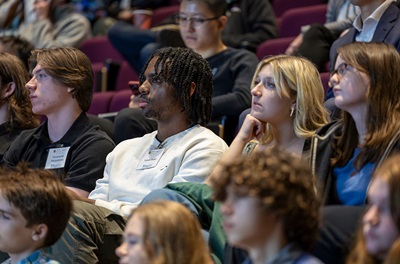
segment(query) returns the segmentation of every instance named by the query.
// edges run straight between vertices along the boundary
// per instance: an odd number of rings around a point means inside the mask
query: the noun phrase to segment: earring
[[[295,111],[295,108],[292,104],[291,108],[290,117],[292,117]]]

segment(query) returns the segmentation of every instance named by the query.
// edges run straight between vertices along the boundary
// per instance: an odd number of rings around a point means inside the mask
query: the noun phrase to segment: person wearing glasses
[[[186,46],[202,56],[209,64],[212,70],[214,90],[212,96],[212,103],[213,109],[212,122],[218,125],[221,119],[225,119],[224,138],[228,144],[233,140],[237,124],[238,117],[242,111],[250,107],[251,103],[250,85],[252,76],[257,66],[258,60],[256,56],[249,51],[242,49],[237,49],[229,47],[223,42],[222,33],[229,20],[225,14],[227,5],[225,0],[181,0],[179,15],[175,18],[179,25],[180,34]],[[116,117],[115,122],[114,138],[117,143],[128,138],[138,137],[156,130],[156,122],[145,118],[137,103],[130,108],[123,109]]]
[[[255,52],[257,46],[265,40],[278,37],[278,29],[275,20],[275,15],[270,1],[248,0],[226,0],[227,6],[226,10],[229,18],[222,33],[222,40],[228,47],[249,49]],[[181,47],[185,45],[179,33],[178,25],[175,20],[176,13],[174,14],[148,30],[143,30],[123,21],[119,21],[110,28],[108,35],[111,43],[137,73],[140,73],[145,63],[150,56],[151,52],[158,48],[166,46]]]
[[[400,149],[400,77],[399,73],[400,55],[393,46],[382,43],[372,43],[356,42],[342,46],[338,50],[338,57],[330,79],[334,95],[334,103],[341,111],[341,116],[339,120],[320,129],[317,134],[313,136],[311,147],[311,168],[318,181],[318,192],[325,207],[323,235],[321,237],[332,241],[320,244],[314,253],[330,252],[327,258],[320,256],[327,263],[340,263],[330,260],[338,256],[342,256],[343,246],[348,246],[349,239],[353,234],[366,201],[366,194],[371,182],[373,172],[377,170],[388,155]]]

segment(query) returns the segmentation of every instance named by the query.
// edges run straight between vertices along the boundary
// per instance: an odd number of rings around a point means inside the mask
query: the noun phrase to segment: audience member
[[[399,242],[400,218],[400,209],[399,205],[400,187],[400,157],[398,154],[387,159],[382,165],[374,174],[374,178],[368,191],[368,208],[363,217],[363,221],[361,225],[356,243],[347,261],[348,264],[381,263],[399,263],[398,253],[398,249],[395,244]],[[397,255],[397,258],[391,259],[393,255]]]
[[[117,261],[114,250],[117,245],[128,215],[150,191],[161,188],[170,182],[201,182],[205,180],[227,148],[225,142],[204,126],[211,119],[211,105],[212,79],[211,70],[207,62],[199,55],[189,49],[183,48],[166,48],[158,50],[153,54],[140,77],[140,94],[139,104],[146,117],[156,120],[158,126],[158,130],[139,138],[131,139],[120,143],[107,157],[107,162],[103,178],[98,180],[95,188],[90,194],[88,199],[77,197],[78,201],[74,204],[75,211],[62,240],[53,249],[54,255],[60,262],[67,263],[85,262],[94,263],[109,263]],[[72,246],[77,244],[82,245],[84,249],[78,250]]]
[[[278,37],[278,32],[272,6],[269,1],[247,0],[233,0],[228,2],[228,10],[227,14],[228,18],[226,25],[222,33],[222,39],[225,45],[235,48],[246,48],[255,51],[256,47],[262,42],[268,39]],[[178,32],[178,26],[174,23],[173,16],[165,21],[163,21],[159,27],[155,27],[150,30],[143,30],[136,28],[129,24],[123,22],[119,22],[111,27],[108,35],[111,42],[115,47],[137,72],[141,71],[144,63],[152,51],[163,46],[179,46],[183,45],[181,38]],[[208,0],[204,1],[214,15],[213,17],[205,17],[201,14],[197,14],[191,18],[191,23],[196,18],[196,24],[213,24],[218,19],[208,20],[211,22],[202,19],[217,17],[224,17],[225,10],[217,12],[215,9],[221,10],[219,1]],[[191,0],[186,1],[191,2]]]
[[[395,0],[372,0],[370,1],[355,1],[354,4],[360,8],[360,13],[354,20],[353,25],[347,33],[332,44],[330,51],[330,67],[333,69],[337,55],[338,48],[346,44],[354,42],[382,42],[393,45],[400,52],[400,13],[399,6],[396,5]],[[326,98],[328,99],[334,97],[333,89],[329,89]],[[328,109],[334,109],[332,98],[330,102],[326,103]]]
[[[32,78],[26,85],[32,105],[32,111],[36,114],[46,116],[47,120],[38,128],[21,132],[4,156],[3,163],[9,167],[14,167],[21,161],[28,161],[32,167],[55,170],[62,179],[67,187],[81,195],[87,197],[90,191],[94,189],[96,180],[101,178],[104,169],[106,155],[114,148],[114,144],[110,138],[96,126],[90,124],[85,112],[90,108],[93,92],[93,73],[90,61],[81,51],[73,48],[38,49],[33,52],[31,58]]]
[[[323,106],[323,88],[318,72],[314,65],[306,59],[283,55],[266,58],[260,62],[254,75],[252,85],[252,91],[253,101],[251,114],[247,116],[245,123],[221,160],[222,163],[228,163],[242,154],[247,156],[255,149],[267,149],[275,146],[298,155],[308,156],[309,140],[316,130],[327,123],[326,118],[327,114]],[[218,208],[210,199],[211,191],[210,187],[205,184],[176,183],[167,185],[167,188],[154,191],[144,199],[143,203],[153,200],[161,199],[174,200],[184,203],[198,216],[203,228],[210,232],[209,244],[215,261],[222,261],[225,242],[225,235],[222,230]],[[217,165],[209,179],[219,176],[223,169]],[[256,138],[256,142],[250,141]]]
[[[327,62],[329,61],[329,52],[332,44],[340,35],[344,31],[351,27],[351,25],[358,12],[353,4],[348,0],[330,0],[328,3],[326,17],[326,23],[322,25],[318,24],[306,25],[301,27],[301,32],[290,44],[285,53],[289,55],[300,55],[307,58],[313,62],[321,73],[325,71]]]
[[[143,264],[150,263],[176,263],[195,264],[200,263],[205,264],[209,264],[213,263],[211,259],[206,245],[201,233],[200,226],[194,215],[185,207],[179,203],[167,201],[159,201],[140,206],[133,210],[128,220],[124,233],[124,242],[115,250],[120,259],[120,263],[139,263]]]
[[[0,251],[9,253],[10,259],[2,263],[59,263],[55,261],[52,261],[46,253],[46,248],[54,244],[61,236],[68,222],[72,205],[71,201],[62,183],[56,178],[54,174],[48,171],[39,169],[28,169],[24,164],[20,164],[15,170],[0,168],[0,210],[1,214],[0,221],[0,232],[1,234]]]
[[[37,18],[34,22],[20,26],[18,30],[18,35],[27,40],[37,48],[62,47],[80,47],[83,41],[91,37],[91,26],[89,21],[82,15],[76,12],[73,6],[66,0],[34,0],[34,8]]]
[[[254,155],[232,161],[227,165],[222,164],[221,174],[211,179],[214,198],[222,203],[220,209],[223,220],[223,225],[228,241],[231,245],[239,247],[249,252],[249,258],[243,262],[256,264],[267,263],[279,263],[318,264],[322,262],[306,252],[310,250],[317,238],[319,222],[319,203],[314,190],[315,185],[308,165],[296,155],[287,153],[275,146],[265,151],[258,152]]]
[[[322,238],[329,240],[321,242],[315,252],[325,263],[338,263],[344,260],[338,260],[343,254],[343,247],[348,245],[349,237],[353,235],[362,206],[365,202],[367,189],[370,184],[372,172],[378,169],[389,154],[400,147],[400,102],[398,94],[400,94],[400,77],[399,73],[400,55],[393,46],[381,43],[371,43],[357,42],[343,46],[338,49],[339,54],[330,80],[335,96],[334,101],[336,106],[343,111],[340,120],[324,127],[314,136],[311,151],[311,164],[313,173],[318,179],[318,190],[324,205],[337,205],[325,207],[326,213]]]
[[[39,126],[39,119],[33,114],[28,91],[24,89],[24,85],[29,79],[29,75],[21,61],[16,57],[8,53],[4,53],[0,52],[0,93],[1,97],[0,106],[0,162],[3,158],[4,154],[18,135],[24,130],[33,128]],[[0,51],[1,49],[1,38],[0,41]]]
[[[254,72],[258,61],[255,55],[248,51],[244,50],[240,50],[228,47],[222,42],[221,33],[227,22],[227,17],[223,14],[226,8],[226,4],[225,0],[182,0],[180,7],[180,13],[178,17],[180,32],[187,47],[198,53],[207,60],[212,70],[214,87],[212,103],[213,105],[212,118],[213,122],[218,123],[222,118],[226,116],[225,125],[225,133],[224,138],[228,144],[232,141],[237,125],[237,117],[243,110],[250,106],[251,100],[251,95],[248,88],[251,81],[251,76]],[[114,135],[116,143],[129,138],[141,136],[146,133],[153,132],[156,128],[156,123],[145,118],[137,105],[136,108],[123,110],[116,118]]]
[[[2,0],[0,3],[0,33],[11,34],[16,31],[17,31],[19,26],[23,24],[27,24],[32,22],[37,18],[33,10],[33,0]]]

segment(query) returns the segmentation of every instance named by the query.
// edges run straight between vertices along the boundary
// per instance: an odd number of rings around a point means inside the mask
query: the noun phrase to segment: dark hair
[[[7,115],[7,127],[11,132],[15,129],[28,129],[36,127],[39,125],[39,119],[33,113],[28,91],[25,89],[25,85],[29,80],[29,76],[27,71],[23,65],[20,59],[13,55],[8,53],[0,53],[0,89],[3,90],[11,81],[15,86],[15,90],[13,94],[0,100],[8,104]]]
[[[187,1],[196,1],[205,3],[210,11],[216,16],[222,16],[226,14],[227,8],[227,1],[225,0],[180,0],[180,2]]]
[[[19,58],[20,58],[24,65],[27,71],[29,71],[29,63],[28,63],[31,52],[34,48],[34,47],[31,43],[26,40],[16,36],[1,36],[0,39],[0,43],[2,43],[5,49],[5,50],[2,51],[5,52],[11,53],[15,55]]]
[[[356,157],[355,164],[356,169],[359,169],[368,163],[379,161],[393,137],[400,129],[400,100],[399,96],[400,92],[400,56],[397,50],[393,46],[382,43],[369,43],[357,42],[342,46],[338,49],[338,53],[344,61],[358,70],[367,74],[370,79],[370,86],[367,95],[367,103],[366,124],[367,130],[360,154]],[[350,160],[353,155],[358,143],[358,135],[354,121],[349,113],[342,111],[342,117],[343,127],[339,135],[335,136],[336,141],[333,146],[335,150],[331,161],[331,165],[343,166]]]
[[[93,95],[93,80],[94,76],[90,60],[83,52],[75,48],[67,47],[58,47],[60,48],[38,49],[34,50],[29,60],[31,72],[37,64],[40,64],[41,68],[45,70],[49,75],[62,84],[74,89],[72,94],[78,103],[83,112],[87,112],[90,107]]]
[[[21,213],[27,222],[26,227],[29,227],[35,224],[40,224],[44,223],[48,228],[48,233],[45,239],[43,247],[50,246],[56,242],[61,236],[68,222],[72,206],[72,202],[69,197],[65,187],[51,171],[42,169],[29,169],[26,164],[20,164],[14,169],[0,168],[0,185],[1,195],[13,206],[19,209]]]
[[[306,162],[293,154],[282,151],[277,147],[273,147],[265,151],[255,152],[248,156],[241,157],[229,164],[222,164],[222,174],[217,177],[211,178],[211,183],[213,190],[213,196],[218,201],[225,201],[227,194],[227,189],[228,185],[232,186],[235,192],[243,196],[252,196],[260,199],[262,208],[267,212],[275,214],[282,222],[285,236],[289,243],[293,243],[300,248],[304,250],[309,250],[313,245],[317,238],[319,222],[319,201],[316,195],[315,188],[314,179]]]
[[[212,75],[210,67],[207,61],[198,54],[187,48],[173,48],[169,47],[156,50],[151,56],[144,68],[145,70],[153,58],[157,58],[155,65],[155,70],[156,74],[163,78],[162,80],[171,85],[175,90],[174,98],[180,101],[189,120],[194,124],[206,125],[211,120],[212,106],[211,102],[213,86]],[[141,85],[145,81],[144,70],[139,77]],[[192,96],[190,96],[191,92],[191,83],[195,83],[196,87]]]

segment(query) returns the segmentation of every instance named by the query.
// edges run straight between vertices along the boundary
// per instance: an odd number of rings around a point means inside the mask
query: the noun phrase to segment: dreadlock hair
[[[211,102],[213,87],[212,75],[210,67],[207,61],[189,48],[167,47],[155,51],[148,60],[139,77],[140,84],[143,84],[145,80],[144,72],[153,58],[157,58],[155,65],[155,73],[166,83],[175,88],[174,98],[180,101],[187,116],[191,123],[204,126],[210,121],[212,112],[212,102]],[[195,90],[191,97],[191,84],[195,83]]]

